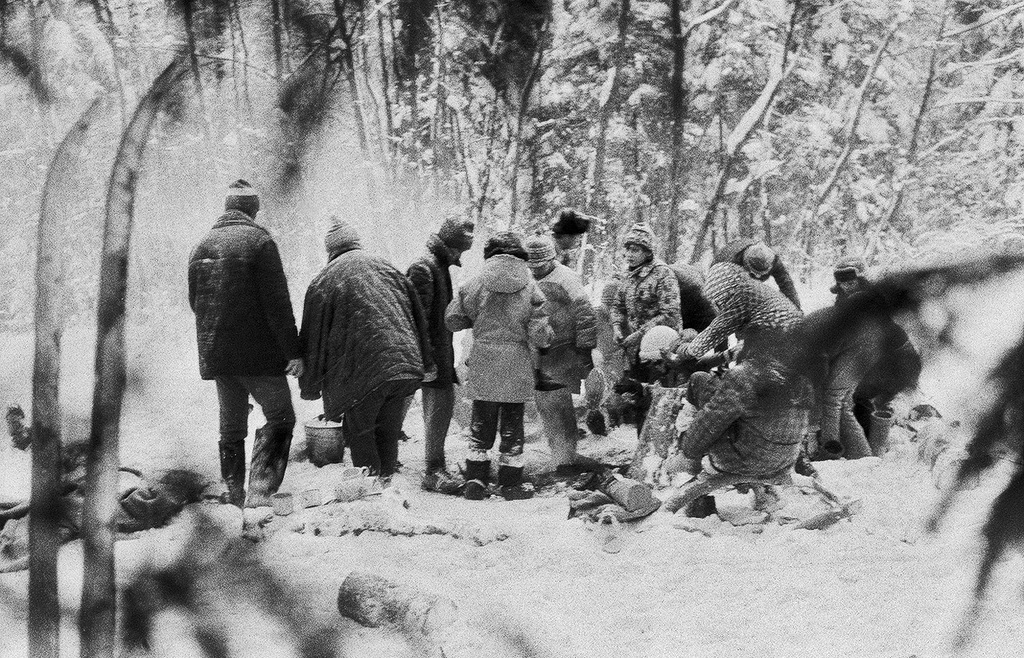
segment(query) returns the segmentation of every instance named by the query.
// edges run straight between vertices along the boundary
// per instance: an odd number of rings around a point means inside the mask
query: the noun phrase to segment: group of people
[[[731,244],[717,254],[706,276],[693,265],[669,265],[657,258],[655,233],[645,224],[632,225],[623,238],[625,273],[606,286],[595,308],[573,264],[592,218],[564,210],[550,230],[526,238],[514,232],[495,233],[483,246],[484,268],[454,291],[450,270],[474,244],[474,222],[452,215],[428,239],[425,252],[404,273],[362,248],[359,234],[350,223],[334,217],[324,241],[328,262],[306,291],[300,330],[295,323],[279,252],[269,233],[256,222],[260,198],[244,179],[231,184],[223,213],[193,252],[189,264],[189,298],[196,317],[201,377],[216,381],[220,410],[220,464],[228,502],[240,506],[263,506],[283,482],[295,420],[286,374],[297,378],[302,399],[323,399],[324,419],[340,421],[352,463],[386,479],[398,468],[398,448],[410,396],[421,390],[425,435],[425,488],[480,500],[492,492],[514,501],[534,494],[523,476],[524,404],[534,399],[556,470],[570,473],[596,466],[576,453],[579,431],[572,397],[593,373],[618,390],[657,382],[688,386],[690,401],[701,408],[685,438],[685,453],[710,468],[731,471],[782,469],[803,453],[861,456],[867,443],[856,419],[858,405],[885,404],[895,390],[892,378],[875,372],[888,353],[901,355],[912,371],[906,335],[894,322],[877,328],[868,344],[843,345],[822,356],[826,375],[816,383],[783,357],[783,344],[804,321],[795,287],[780,258],[766,245],[750,240]],[[472,401],[470,449],[460,473],[448,470],[444,444],[458,394]],[[863,262],[852,260],[836,268],[838,303],[865,287]],[[261,407],[267,423],[256,432],[247,488],[245,446],[250,395]],[[453,335],[471,328],[472,342],[462,359],[466,369],[456,368]],[[595,399],[592,411],[617,421],[609,395]],[[491,454],[497,441],[497,470],[492,478]],[[820,438],[807,430],[819,416]]]

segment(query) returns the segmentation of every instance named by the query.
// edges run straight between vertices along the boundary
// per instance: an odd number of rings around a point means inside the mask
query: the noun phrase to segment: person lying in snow
[[[723,473],[757,478],[769,476],[794,467],[801,453],[801,446],[809,427],[810,413],[814,403],[814,393],[810,381],[806,377],[784,365],[780,358],[782,344],[775,349],[759,349],[748,352],[744,361],[730,370],[720,379],[707,372],[696,372],[689,379],[687,398],[698,410],[682,439],[684,457],[701,461],[704,470],[710,473]],[[756,489],[757,505],[764,506],[767,499]],[[767,498],[772,498],[772,492],[766,490]]]

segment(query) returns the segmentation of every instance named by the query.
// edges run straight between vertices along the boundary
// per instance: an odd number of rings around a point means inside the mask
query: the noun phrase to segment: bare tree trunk
[[[283,57],[283,49],[282,28],[280,0],[271,0],[273,41],[275,62],[275,73],[278,84],[284,79]]]
[[[335,0],[334,5],[338,23],[338,28],[345,47],[341,54],[344,61],[346,79],[352,99],[353,113],[358,138],[363,158],[363,166],[370,206],[375,209],[380,206],[377,186],[372,167],[373,156],[371,152],[367,136],[364,105],[359,92],[355,74],[355,64],[353,55],[355,43],[353,37],[355,32],[349,32],[344,13],[344,7],[341,0]]]
[[[158,77],[140,101],[130,122],[123,132],[108,184],[99,289],[95,379],[82,526],[84,571],[82,597],[79,622],[82,658],[113,658],[115,651],[116,589],[114,555],[114,515],[117,503],[117,481],[120,415],[126,380],[124,340],[129,249],[137,182],[148,137],[159,112],[187,71],[180,60],[175,60]]]
[[[98,101],[93,101],[63,138],[52,159],[43,190],[37,238],[35,325],[32,412],[32,465],[29,528],[29,563],[28,620],[29,654],[31,658],[55,658],[59,655],[60,607],[58,595],[57,558],[59,546],[60,493],[62,485],[61,452],[61,412],[59,402],[61,344],[64,322],[62,298],[64,279],[62,251],[63,238],[76,197],[69,185],[76,169],[78,153],[99,105]]]
[[[679,176],[682,163],[683,137],[687,111],[686,96],[683,80],[683,74],[685,67],[685,57],[689,31],[684,35],[682,28],[681,13],[681,0],[670,0],[670,30],[672,35],[673,63],[671,78],[671,107],[672,119],[671,164],[669,176],[670,196],[668,223],[668,235],[665,258],[669,262],[675,262],[680,230],[678,219],[680,188]]]
[[[514,225],[518,212],[518,198],[519,164],[521,159],[522,145],[522,131],[532,93],[540,72],[546,43],[546,37],[550,19],[547,19],[541,28],[537,50],[532,68],[522,91],[517,115],[515,132],[511,147],[512,153],[510,171],[511,178],[510,185],[510,220]]]
[[[385,122],[387,134],[386,144],[387,143],[389,159],[394,160],[394,146],[393,139],[394,135],[393,114],[391,100],[389,68],[386,54],[384,46],[384,35],[382,11],[377,11],[378,42],[384,102]]]
[[[618,92],[621,85],[622,71],[624,63],[625,47],[631,8],[631,0],[622,0],[617,24],[618,35],[612,59],[612,68],[608,71],[610,87],[606,98],[602,99],[599,105],[598,133],[595,145],[593,169],[587,186],[584,206],[587,213],[603,213],[605,209],[605,199],[603,182],[608,126],[613,111],[618,105]]]

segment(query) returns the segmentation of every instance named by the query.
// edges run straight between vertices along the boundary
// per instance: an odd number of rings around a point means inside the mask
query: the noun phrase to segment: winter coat
[[[856,389],[855,398],[860,399],[882,398],[882,402],[886,403],[900,392],[916,386],[922,367],[921,358],[903,328],[886,317],[882,322],[883,337],[881,358],[867,373]]]
[[[718,314],[709,326],[685,347],[686,352],[695,359],[701,357],[733,333],[745,341],[745,351],[761,338],[770,339],[776,334],[794,329],[802,319],[802,313],[781,293],[750,277],[743,267],[731,263],[719,263],[712,266],[703,292],[718,310]]]
[[[810,410],[813,404],[813,390],[806,378],[791,373],[785,376],[775,363],[749,360],[727,371],[695,415],[686,433],[683,443],[684,456],[697,460],[706,454],[714,468],[725,473],[755,476],[769,475],[795,465],[801,443],[808,429]],[[695,376],[710,377],[703,372]]]
[[[661,259],[653,258],[644,264],[630,270],[623,276],[612,316],[625,338],[636,332],[643,334],[654,326],[663,325],[678,330],[680,322],[680,306],[679,285],[674,273]]]
[[[779,290],[786,297],[800,310],[801,307],[795,285],[780,257],[776,254],[772,267],[769,272],[769,276],[774,279]],[[744,265],[743,252],[758,241],[748,238],[742,238],[729,243],[715,254],[713,263],[730,262],[742,266]]]
[[[881,361],[885,355],[887,338],[887,332],[895,328],[906,338],[906,334],[889,319],[876,316],[877,305],[885,302],[870,291],[853,292],[848,298],[841,297],[837,299],[835,306],[840,311],[845,304],[868,302],[871,306],[855,331],[847,331],[838,339],[831,342],[826,353],[827,366],[826,389],[833,390],[847,390],[856,388]],[[898,335],[889,340],[899,340]],[[818,312],[827,312],[828,308]]]
[[[716,314],[714,306],[703,294],[703,289],[705,278],[697,267],[688,264],[678,263],[669,266],[675,275],[679,286],[680,302],[681,329],[693,329],[698,332],[702,331],[710,325]]]
[[[454,362],[453,335],[445,326],[445,312],[453,297],[453,290],[449,267],[459,263],[452,262],[447,248],[436,235],[430,235],[427,244],[427,252],[409,267],[407,274],[415,289],[427,320],[427,332],[437,370],[437,378],[432,382],[423,384],[428,387],[446,387],[458,382]]]
[[[211,230],[191,253],[188,271],[188,291],[190,305],[196,316],[200,376],[207,380],[220,376],[283,376],[288,361],[301,355],[286,279],[277,247],[269,232],[240,211],[232,210],[220,216]]]
[[[586,377],[593,366],[589,353],[597,346],[595,313],[579,275],[560,263],[555,263],[553,270],[536,283],[546,299],[545,309],[553,335],[550,345],[540,356],[540,368],[550,379],[564,385],[573,393],[580,393],[580,381]]]
[[[306,293],[300,337],[306,360],[306,371],[299,381],[302,397],[310,399],[322,392],[325,419],[335,420],[384,382],[405,379],[420,380],[433,364],[426,319],[412,284],[401,272],[382,259],[368,254],[360,248],[350,248],[336,254],[310,284]]]
[[[532,348],[542,348],[550,345],[551,331],[544,308],[545,298],[538,285],[533,280],[524,261],[514,256],[499,254],[486,259],[482,272],[468,281],[458,292],[446,311],[446,326],[453,332],[473,328],[472,346],[467,360],[468,372],[466,396],[474,400],[517,403],[532,399],[535,381]]]

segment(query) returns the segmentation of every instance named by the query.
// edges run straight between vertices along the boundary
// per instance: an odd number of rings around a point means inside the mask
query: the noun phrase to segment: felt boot
[[[534,489],[532,484],[523,482],[523,467],[519,466],[513,466],[506,464],[500,464],[498,472],[498,482],[500,495],[507,500],[522,500],[534,497]]]
[[[287,465],[292,436],[292,427],[280,427],[270,428],[265,426],[256,431],[249,477],[249,491],[244,504],[248,507],[269,506],[270,496],[277,492],[283,479]]]
[[[473,460],[467,459],[464,474],[466,481],[464,489],[464,497],[468,500],[481,500],[485,498],[487,494],[487,484],[490,474],[490,460]]]

